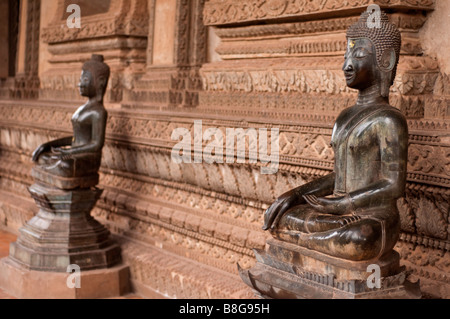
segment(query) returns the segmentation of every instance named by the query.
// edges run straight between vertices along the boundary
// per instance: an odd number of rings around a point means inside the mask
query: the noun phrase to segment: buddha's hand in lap
[[[59,147],[51,147],[51,149],[52,157],[56,157],[62,160],[66,160],[71,158],[71,154],[69,150],[70,149],[66,149]]]
[[[275,228],[279,219],[281,218],[286,211],[302,202],[302,197],[297,194],[294,189],[283,194],[279,197],[276,200],[264,213],[264,223],[263,230],[267,230],[270,228]]]
[[[36,148],[32,155],[32,161],[34,162],[38,162],[39,158],[41,155],[42,154],[50,151],[50,147],[47,143],[43,143],[45,144],[42,144]]]
[[[353,211],[353,207],[350,196],[344,196],[331,198],[319,197],[311,194],[302,196],[306,202],[316,210],[321,213],[337,215],[343,215],[351,213]]]

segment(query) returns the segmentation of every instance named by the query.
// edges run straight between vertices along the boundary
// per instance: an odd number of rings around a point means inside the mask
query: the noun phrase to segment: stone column
[[[18,1],[9,0],[1,1],[0,16],[1,14],[0,20],[4,22],[0,25],[0,40],[3,44],[0,49],[0,98],[10,98],[14,96],[15,92],[14,85],[14,77],[16,74],[17,63],[16,65],[17,56],[20,16],[20,7]]]
[[[198,93],[201,89],[201,81],[198,71],[202,64],[206,59],[206,30],[202,21],[202,13],[204,0],[189,1],[185,0],[149,0],[148,6],[149,10],[149,28],[147,52],[147,62],[146,73],[141,80],[137,82],[134,89],[126,92],[126,102],[136,107],[136,102],[145,108],[190,107],[198,105]]]
[[[1,43],[5,44],[9,44],[9,10],[8,1],[2,1],[0,4],[0,20],[3,22],[0,26],[0,39]],[[9,45],[2,45],[0,48],[0,79],[4,79],[4,78],[8,77],[9,73],[8,66],[9,56],[8,58],[9,52]]]
[[[14,86],[12,94],[12,97],[16,99],[36,99],[38,96],[38,91],[40,83],[38,75],[39,56],[40,18],[40,0],[25,0],[20,2],[20,15],[17,60],[17,66]]]

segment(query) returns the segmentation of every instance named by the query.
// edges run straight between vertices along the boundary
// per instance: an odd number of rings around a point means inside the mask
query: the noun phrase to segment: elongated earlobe
[[[104,94],[106,90],[107,80],[108,79],[103,76],[100,76],[97,81],[97,96],[102,97],[103,97]]]
[[[381,95],[384,97],[388,97],[389,95],[390,86],[393,84],[395,74],[396,58],[395,50],[392,48],[386,48],[381,56],[381,60],[379,64],[380,71],[381,77]]]
[[[386,48],[382,54],[381,58],[380,65],[379,65],[382,70],[386,72],[388,71],[392,71],[394,67],[396,64],[396,57],[395,50],[392,48]]]
[[[392,76],[392,71],[384,72],[385,71],[380,71],[381,77],[381,96],[386,97],[388,97],[392,80],[391,78]]]

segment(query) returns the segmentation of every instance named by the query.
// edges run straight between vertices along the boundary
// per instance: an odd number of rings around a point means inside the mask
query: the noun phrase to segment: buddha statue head
[[[362,91],[378,84],[381,96],[387,98],[389,94],[389,88],[393,83],[395,76],[400,53],[401,39],[400,33],[396,26],[390,23],[387,16],[384,12],[380,12],[380,22],[372,25],[369,20],[371,13],[366,10],[360,17],[358,22],[350,26],[347,32],[347,47],[343,69],[347,85],[352,88]]]
[[[93,54],[90,60],[86,61],[83,65],[79,84],[80,94],[89,98],[97,98],[97,100],[102,101],[105,93],[110,73],[110,69],[108,65],[103,62],[104,59],[102,55]]]

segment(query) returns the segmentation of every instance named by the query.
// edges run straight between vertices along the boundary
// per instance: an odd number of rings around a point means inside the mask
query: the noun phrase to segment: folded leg
[[[310,206],[306,204],[307,205],[301,205],[294,207],[286,212],[280,219],[276,227],[278,230],[297,231],[307,233],[321,232],[340,228],[351,223],[355,222],[361,218],[357,216],[342,216],[319,213]]]

